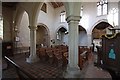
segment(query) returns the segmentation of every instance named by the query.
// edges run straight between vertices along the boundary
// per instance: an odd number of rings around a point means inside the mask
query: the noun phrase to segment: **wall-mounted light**
[[[65,34],[68,34],[68,31],[65,31]]]

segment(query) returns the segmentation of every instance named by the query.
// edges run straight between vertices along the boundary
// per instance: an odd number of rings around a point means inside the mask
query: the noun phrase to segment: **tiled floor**
[[[55,65],[52,65],[46,62],[42,62],[40,61],[36,63],[32,64],[26,63],[25,58],[26,60],[26,56],[24,54],[20,55],[19,54],[11,58],[16,63],[22,67],[22,69],[29,73],[34,77],[39,78],[58,78],[56,77],[60,78],[64,77],[62,75],[64,70],[62,70],[64,69],[58,66],[57,68]],[[92,57],[90,57],[88,62],[85,63],[84,67],[81,72],[82,74],[81,78],[107,78],[111,79],[111,77],[109,73],[107,71],[103,70],[100,68],[95,67],[93,63],[94,63],[94,59],[95,59],[93,55],[90,56]],[[17,76],[15,69],[11,67],[8,69],[3,71],[3,78],[18,78],[18,74]]]
[[[94,67],[94,62],[96,58],[96,56],[92,54],[90,58],[89,57],[89,61],[84,65],[83,71],[82,69],[83,77],[84,78],[107,78],[111,79],[111,75],[106,71],[101,68],[99,68],[95,66]]]

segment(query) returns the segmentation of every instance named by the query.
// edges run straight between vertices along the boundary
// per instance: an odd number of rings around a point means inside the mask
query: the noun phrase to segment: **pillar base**
[[[31,58],[31,56],[28,58],[26,58],[26,62],[31,63],[38,62],[39,60],[40,59],[36,56],[32,56]]]
[[[79,67],[73,67],[67,66],[67,70],[65,71],[63,75],[65,79],[66,78],[81,78],[81,73]]]

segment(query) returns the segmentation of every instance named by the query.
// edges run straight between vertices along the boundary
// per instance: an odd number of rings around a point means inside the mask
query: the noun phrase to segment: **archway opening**
[[[68,38],[67,33],[67,29],[63,27],[62,27],[57,31],[56,38],[56,43],[57,45],[68,44]]]
[[[29,15],[28,14],[24,9],[23,12],[20,12],[22,13],[15,17],[19,17],[18,18],[18,21],[17,18],[15,19],[17,20],[16,25],[14,28],[14,42],[15,50],[15,54],[18,53],[28,52],[29,51],[30,41],[30,30],[28,26],[29,26]]]
[[[102,36],[103,35],[113,33],[108,29],[113,27],[108,23],[106,22],[101,22],[97,24],[92,31],[92,42],[94,45],[94,52],[96,52],[97,51],[96,46],[101,46],[101,44],[102,38],[101,40]]]
[[[36,32],[36,43],[37,47],[46,47],[50,46],[50,38],[49,33],[45,26],[43,25],[38,25],[37,28],[38,28]]]

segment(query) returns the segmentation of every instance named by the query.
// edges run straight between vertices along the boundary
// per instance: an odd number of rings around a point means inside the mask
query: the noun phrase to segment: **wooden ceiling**
[[[2,2],[2,6],[7,7],[16,7],[16,6],[18,2]],[[54,8],[57,8],[63,6],[63,3],[61,2],[50,2]]]
[[[63,3],[61,2],[50,2],[54,8],[57,8],[63,6]]]
[[[7,7],[12,7],[13,8],[14,6],[15,8],[18,2],[2,2],[2,6]]]

